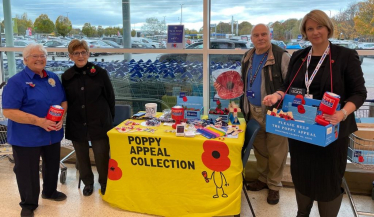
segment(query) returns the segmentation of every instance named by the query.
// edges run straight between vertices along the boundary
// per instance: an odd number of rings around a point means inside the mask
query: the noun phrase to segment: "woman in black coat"
[[[62,74],[62,83],[65,89],[68,105],[66,125],[66,138],[72,140],[75,150],[81,179],[85,185],[82,193],[86,196],[92,195],[93,189],[94,177],[91,168],[89,153],[89,140],[91,143],[99,176],[99,182],[101,186],[101,193],[105,194],[108,170],[109,154],[109,140],[107,133],[112,127],[115,110],[115,98],[113,88],[110,80],[107,71],[92,63],[88,62],[89,54],[89,48],[86,42],[83,40],[80,41],[75,39],[70,42],[68,49],[69,56],[76,64]]]
[[[318,201],[318,207],[321,217],[338,215],[342,199],[342,192],[341,185],[346,166],[349,135],[357,130],[356,124],[353,112],[364,103],[367,93],[358,55],[356,51],[330,43],[328,39],[333,36],[333,24],[326,14],[319,10],[313,10],[305,16],[301,23],[300,30],[306,40],[310,41],[312,46],[295,52],[291,58],[286,79],[282,88],[273,94],[265,97],[263,103],[269,106],[274,104],[284,96],[285,92],[289,86],[306,90],[305,97],[321,100],[324,93],[332,91],[340,96],[341,109],[332,115],[323,114],[325,119],[334,125],[340,123],[339,136],[337,140],[326,147],[322,147],[295,140],[289,138],[289,145],[291,157],[291,174],[295,187],[298,210],[297,216],[309,216],[314,200]],[[318,64],[321,59],[322,64]]]

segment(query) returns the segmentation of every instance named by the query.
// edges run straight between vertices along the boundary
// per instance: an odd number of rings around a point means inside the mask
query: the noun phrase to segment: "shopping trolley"
[[[65,138],[65,135],[61,142],[61,147],[64,147],[71,150],[67,155],[60,160],[60,167],[61,171],[60,176],[60,182],[61,184],[65,184],[67,175],[67,168],[64,163],[66,161],[72,157],[75,152],[74,148],[71,141]],[[64,131],[65,129],[65,123],[64,125]]]
[[[360,137],[357,133],[352,133],[349,137],[348,158],[356,167],[373,172],[374,170],[374,140]],[[374,213],[371,213],[363,211],[358,211],[356,207],[351,194],[345,178],[343,176],[343,186],[345,189],[355,216],[356,217],[360,215],[370,216],[374,216]],[[370,114],[373,110],[373,104],[370,105],[366,105],[355,112],[356,117],[362,118],[366,118],[371,116]]]
[[[2,103],[1,101],[2,97],[0,93],[0,159],[7,158],[12,163],[14,163],[13,152],[12,154],[12,149],[11,145],[7,143],[7,117],[6,119],[3,115],[2,108]],[[3,81],[0,85],[0,88],[1,90],[6,83],[4,82]]]

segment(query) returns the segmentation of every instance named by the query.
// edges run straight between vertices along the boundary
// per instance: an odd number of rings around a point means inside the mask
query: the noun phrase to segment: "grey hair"
[[[47,55],[47,51],[43,46],[42,44],[32,43],[28,45],[24,48],[23,53],[23,62],[26,66],[25,58],[26,58],[30,55],[31,51],[35,49],[39,49],[39,51],[41,51],[46,55]]]
[[[269,34],[270,32],[270,30],[268,26],[262,23],[260,23],[255,25],[254,25],[251,30],[251,34],[252,36],[253,31],[257,26],[261,26],[261,25],[266,27],[266,28]]]

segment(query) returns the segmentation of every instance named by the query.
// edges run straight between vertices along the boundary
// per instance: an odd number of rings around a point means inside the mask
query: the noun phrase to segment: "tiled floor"
[[[58,189],[68,195],[68,200],[61,202],[57,202],[46,200],[40,198],[38,208],[35,212],[35,217],[68,217],[99,217],[103,216],[108,217],[114,216],[117,217],[121,216],[130,217],[144,217],[149,215],[134,213],[114,208],[100,198],[98,191],[100,187],[99,184],[95,183],[95,191],[92,196],[87,197],[83,196],[81,190],[77,189],[78,181],[78,176],[73,165],[68,165],[68,174],[66,184],[62,185],[59,182]],[[248,192],[257,217],[285,217],[296,216],[296,205],[294,189],[290,188],[283,188],[281,191],[281,199],[279,205],[270,205],[266,203],[267,190],[263,190],[259,192]],[[21,208],[18,204],[20,201],[18,190],[13,170],[13,164],[6,159],[0,160],[0,212],[1,216],[10,217],[20,216],[20,212]],[[354,196],[354,200],[359,210],[363,210],[374,213],[374,201],[368,196]],[[353,216],[350,204],[346,195],[344,195],[343,203],[338,217],[348,217]],[[252,216],[243,194],[242,199],[242,209],[241,216],[249,217]],[[318,211],[315,205],[312,210],[311,216],[315,217],[319,216]]]

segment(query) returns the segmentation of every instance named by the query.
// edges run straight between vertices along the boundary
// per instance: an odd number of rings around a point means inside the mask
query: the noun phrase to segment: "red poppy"
[[[35,87],[35,84],[31,83],[29,83],[29,86],[33,88]]]
[[[334,63],[334,60],[331,60],[331,63]]]
[[[122,176],[122,171],[120,167],[118,165],[117,161],[113,159],[109,159],[109,164],[108,177],[109,179],[114,181],[119,180]]]
[[[222,104],[221,103],[220,100],[217,100],[216,103],[218,105]]]
[[[229,154],[229,149],[227,145],[223,142],[212,140],[208,140],[203,143],[203,147],[204,151],[202,155],[202,162],[203,162],[205,166],[214,171],[221,172],[226,170],[230,167],[231,163],[230,159],[228,158]]]
[[[96,69],[94,67],[93,65],[90,71],[91,73],[95,73],[96,71]]]
[[[184,96],[183,99],[184,102],[187,102],[188,100],[186,96]]]
[[[220,84],[220,88],[217,91],[218,94],[220,98],[225,99],[231,99],[239,97],[243,94],[243,90],[244,86],[241,76],[237,71],[226,71],[218,76],[216,80],[216,82]]]

